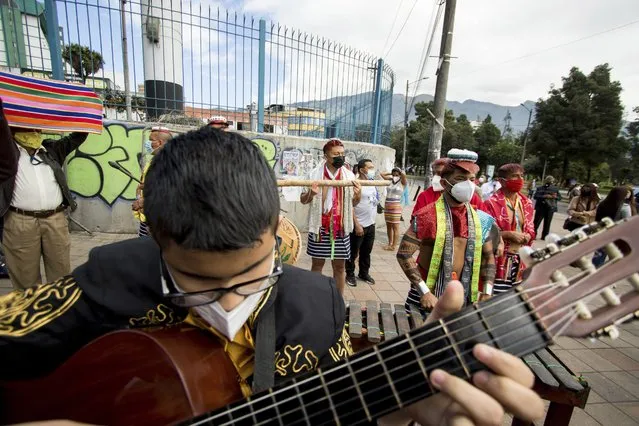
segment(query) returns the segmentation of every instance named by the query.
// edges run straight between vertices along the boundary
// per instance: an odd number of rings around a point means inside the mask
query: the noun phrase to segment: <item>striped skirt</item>
[[[385,203],[385,220],[387,224],[399,224],[401,220],[402,208],[400,199],[387,199]]]
[[[307,253],[311,258],[331,259],[331,243],[329,234],[322,228],[320,228],[320,235],[309,233],[308,236]],[[350,238],[348,234],[344,237],[336,237],[334,240],[334,255],[333,259],[340,260],[349,260],[351,255]]]
[[[144,237],[149,236],[149,230],[148,225],[144,222],[140,222],[139,227],[138,236],[140,237]]]
[[[503,267],[504,271],[503,274],[504,276],[500,278],[495,278],[493,289],[494,294],[504,293],[510,290],[515,286],[520,284],[522,280],[521,272],[521,260],[519,255],[514,253],[504,253],[505,258]]]

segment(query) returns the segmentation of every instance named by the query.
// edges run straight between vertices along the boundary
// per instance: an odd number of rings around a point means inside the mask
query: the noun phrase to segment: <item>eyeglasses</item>
[[[221,288],[187,293],[178,291],[173,281],[163,260],[161,260],[162,274],[162,279],[166,284],[171,283],[173,287],[173,292],[165,292],[164,297],[168,298],[173,304],[180,307],[189,308],[213,303],[228,293],[234,293],[243,296],[248,296],[262,292],[274,286],[279,280],[280,275],[283,273],[283,266],[279,249],[279,241],[277,241],[275,251],[275,264],[273,270],[270,274],[245,282],[240,283],[228,288]],[[267,283],[259,288],[253,288],[249,286],[258,282],[265,282]]]

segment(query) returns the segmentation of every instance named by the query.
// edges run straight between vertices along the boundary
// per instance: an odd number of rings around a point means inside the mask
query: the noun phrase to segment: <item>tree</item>
[[[73,43],[64,47],[62,51],[62,59],[71,66],[71,67],[79,77],[84,84],[87,77],[96,73],[104,67],[104,61],[102,55],[98,52],[92,50],[88,47]]]
[[[490,157],[490,153],[501,139],[501,132],[499,128],[492,123],[492,117],[488,114],[482,123],[476,130],[474,134],[475,144],[476,142],[476,151],[479,157],[478,160],[478,165],[483,169],[488,165],[488,161]]]
[[[619,82],[610,80],[610,68],[608,64],[599,65],[587,76],[574,66],[567,77],[562,77],[562,88],[551,87],[548,99],[537,101],[535,121],[531,130],[531,152],[537,152],[543,159],[548,159],[552,156],[561,160],[561,176],[566,179],[570,162],[575,160],[584,164],[586,171],[586,178],[589,182],[592,177],[592,170],[602,163],[624,154],[625,144],[620,143],[619,133],[621,129],[621,120],[623,109],[620,99],[621,86]]]
[[[114,108],[116,111],[121,113],[126,111],[126,97],[124,91],[117,90],[106,88],[101,94],[105,108]],[[143,113],[145,111],[146,103],[145,98],[135,95],[131,95],[131,108],[139,113]]]

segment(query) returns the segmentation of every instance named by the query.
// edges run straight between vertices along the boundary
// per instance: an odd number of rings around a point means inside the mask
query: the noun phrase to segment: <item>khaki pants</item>
[[[11,281],[14,289],[24,289],[35,286],[43,282],[40,273],[40,260],[42,255],[47,281],[51,282],[70,273],[70,243],[68,225],[64,212],[59,212],[47,218],[36,218],[14,212],[8,211],[4,217],[4,231],[2,242]]]

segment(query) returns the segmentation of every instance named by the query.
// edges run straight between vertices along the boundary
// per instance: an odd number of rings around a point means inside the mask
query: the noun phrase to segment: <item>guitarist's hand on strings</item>
[[[473,348],[473,355],[493,372],[481,371],[473,375],[472,384],[462,379],[440,370],[435,370],[429,374],[432,386],[441,392],[437,395],[423,400],[398,412],[381,419],[380,424],[406,424],[411,419],[424,426],[433,425],[461,426],[472,425],[501,425],[505,411],[511,413],[522,421],[534,421],[542,418],[544,414],[544,403],[532,389],[535,377],[530,370],[519,358],[486,345],[478,344]],[[449,284],[426,322],[433,322],[460,310],[463,304],[463,288],[459,282],[454,281]]]

